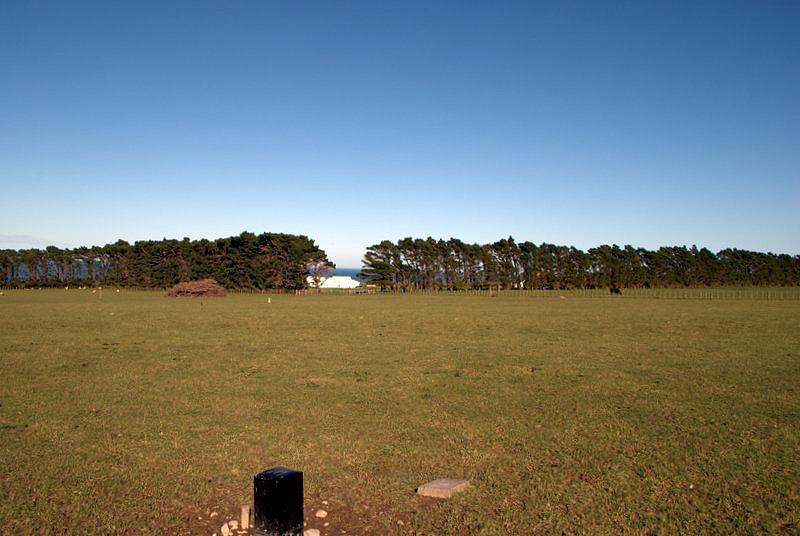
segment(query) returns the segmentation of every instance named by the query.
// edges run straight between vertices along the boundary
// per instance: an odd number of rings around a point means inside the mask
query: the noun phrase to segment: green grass
[[[628,533],[740,533],[798,531],[800,514],[800,301],[597,299],[572,296],[554,300],[460,296],[287,296],[238,295],[201,301],[168,299],[154,292],[45,291],[5,291],[0,308],[0,533],[213,533],[250,498],[253,474],[278,463],[304,470],[308,524],[328,534],[397,533],[443,534]],[[413,493],[419,483],[446,477],[470,479],[474,488],[449,501],[424,500]],[[312,516],[328,500],[328,528]]]

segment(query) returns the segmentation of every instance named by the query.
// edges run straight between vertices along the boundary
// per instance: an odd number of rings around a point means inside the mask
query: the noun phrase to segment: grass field
[[[304,470],[308,524],[328,534],[346,534],[726,533],[798,533],[800,515],[800,301],[735,300],[595,299],[570,296],[553,300],[475,296],[284,296],[233,295],[223,299],[175,300],[150,292],[51,291],[6,291],[0,303],[0,533],[214,533],[251,498],[253,474],[276,463]],[[468,478],[474,487],[448,502],[419,498],[413,490],[430,479]],[[312,514],[321,506],[329,512],[326,528]]]

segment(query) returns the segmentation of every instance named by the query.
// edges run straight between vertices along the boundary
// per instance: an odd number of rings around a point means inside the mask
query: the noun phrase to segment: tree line
[[[518,243],[511,237],[489,244],[469,244],[457,239],[442,240],[413,238],[408,237],[395,242],[386,240],[367,248],[360,277],[368,283],[395,290],[432,289],[483,289],[492,287],[536,289],[685,287],[741,285],[768,286],[800,286],[800,256],[727,249],[714,253],[705,248],[689,247],[662,247],[654,251],[630,246],[604,245],[584,251],[576,248],[545,243],[538,245],[528,241]]]
[[[138,241],[132,244],[122,240],[103,246],[62,249],[52,246],[45,249],[0,250],[0,284],[13,287],[36,286],[62,286],[72,284],[93,285],[102,284],[146,288],[167,288],[180,282],[207,278],[214,279],[228,289],[294,289],[305,287],[309,265],[327,262],[326,254],[307,236],[276,233],[257,234],[244,232],[237,236],[213,240],[167,239],[156,241]]]

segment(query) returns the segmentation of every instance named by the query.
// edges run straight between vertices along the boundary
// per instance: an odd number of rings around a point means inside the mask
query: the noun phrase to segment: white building
[[[320,289],[348,289],[357,288],[360,284],[360,282],[349,276],[337,276],[336,275],[326,278],[321,278]],[[313,277],[309,276],[307,279],[308,285],[313,288],[315,286]]]

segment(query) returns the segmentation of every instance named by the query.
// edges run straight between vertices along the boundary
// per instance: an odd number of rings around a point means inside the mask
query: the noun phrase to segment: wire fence
[[[619,294],[612,293],[609,289],[567,289],[563,290],[533,289],[452,290],[440,289],[398,290],[363,289],[334,289],[323,291],[323,294],[353,294],[403,295],[480,296],[486,297],[562,299],[569,298],[614,299],[661,299],[684,300],[800,300],[800,287],[728,287],[726,288],[622,288]]]
[[[470,296],[483,297],[561,299],[572,298],[601,299],[659,299],[682,300],[750,300],[788,301],[800,301],[800,287],[731,287],[709,288],[622,288],[619,294],[612,293],[609,289],[496,289],[477,289],[459,290],[437,289],[416,289],[394,290],[365,286],[349,289],[228,289],[229,294],[254,294],[303,296],[368,295],[446,296]],[[105,292],[115,292],[118,288],[125,292],[165,292],[165,289],[108,286],[104,288]],[[104,287],[70,287],[69,290],[100,291]],[[10,293],[26,290],[48,290],[40,288],[29,288],[25,289],[0,289]]]

